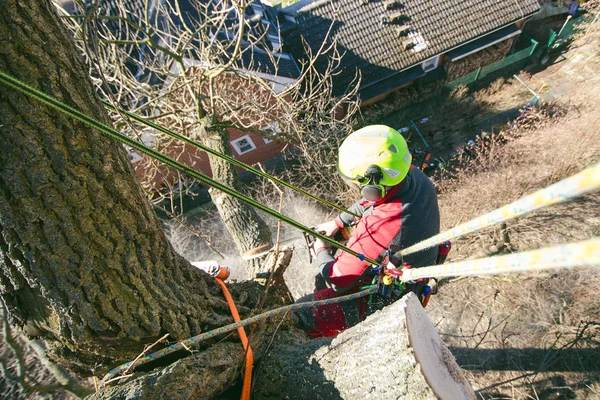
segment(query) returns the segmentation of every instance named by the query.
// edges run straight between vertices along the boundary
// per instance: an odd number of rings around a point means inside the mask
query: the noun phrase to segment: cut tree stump
[[[423,399],[427,398],[454,399],[476,399],[475,394],[452,355],[440,338],[435,328],[414,294],[409,294],[402,299],[369,317],[362,323],[345,331],[333,338],[315,339],[301,345],[275,346],[265,355],[257,369],[253,394],[254,399],[384,399]]]

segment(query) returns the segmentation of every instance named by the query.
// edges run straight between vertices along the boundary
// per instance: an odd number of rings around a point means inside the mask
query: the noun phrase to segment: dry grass
[[[463,368],[467,369],[470,380],[482,399],[600,399],[600,271],[582,268],[577,270],[450,280],[441,285],[440,293],[427,310]],[[568,82],[559,68],[543,77],[546,82],[560,82],[563,95],[558,104],[550,104],[543,111],[530,113],[515,129],[480,141],[479,157],[474,160],[459,160],[456,170],[439,179],[443,230],[455,226],[571,175],[600,160],[600,95],[597,91],[600,81],[596,74],[584,74],[591,65],[597,68],[598,56],[581,65],[581,70],[569,71]],[[456,260],[540,248],[600,235],[600,193],[593,193],[575,201],[541,210],[500,227],[483,231],[455,241],[450,260]],[[598,55],[599,33],[593,32],[575,43],[575,52]],[[527,82],[539,85],[534,74]],[[588,79],[580,79],[579,71]],[[569,53],[568,58],[572,60],[575,54]]]
[[[598,272],[580,271],[570,271],[563,274],[549,274],[523,275],[512,277],[474,278],[451,282],[443,286],[438,299],[428,311],[432,319],[437,325],[442,337],[463,368],[467,370],[471,382],[481,398],[489,399],[506,398],[550,398],[559,399],[576,398],[589,399],[599,389],[598,350],[600,330],[598,315],[597,284],[600,280]],[[563,381],[559,394],[548,389]],[[583,381],[588,385],[577,385]]]
[[[478,158],[461,163],[457,170],[439,180],[442,229],[447,229],[509,203],[523,196],[569,176],[600,160],[600,144],[598,132],[594,127],[600,126],[600,95],[592,91],[589,98],[592,102],[588,109],[572,106],[565,116],[558,118],[549,116],[543,112],[533,112],[520,128],[488,140]],[[543,244],[548,245],[586,237],[585,232],[600,224],[596,212],[600,198],[596,193],[574,202],[538,212],[516,221],[507,224],[507,232],[510,238],[510,249],[515,250],[531,249]],[[480,242],[464,247],[471,240],[463,239],[458,253],[474,254],[486,249]],[[505,239],[496,231],[479,234],[496,240]],[[531,130],[531,119],[542,129]],[[486,239],[484,243],[490,245],[495,244]],[[454,258],[460,257],[454,252]],[[510,143],[501,144],[505,140]]]

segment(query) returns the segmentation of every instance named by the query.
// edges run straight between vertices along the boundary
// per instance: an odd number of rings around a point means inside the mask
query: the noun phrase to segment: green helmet
[[[405,140],[401,134],[394,129],[384,125],[371,125],[358,130],[349,135],[339,148],[338,169],[343,178],[359,184],[365,183],[368,167],[377,166],[381,170],[382,175],[376,184],[383,186],[394,186],[398,184],[406,177],[411,164],[412,158]]]

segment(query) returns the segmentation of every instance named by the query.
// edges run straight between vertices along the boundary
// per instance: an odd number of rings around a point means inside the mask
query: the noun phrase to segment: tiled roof
[[[272,57],[265,52],[255,47],[253,48],[247,48],[242,51],[240,60],[237,64],[238,67],[251,71],[256,71],[275,76],[297,79],[300,75],[300,71],[294,60],[289,55],[283,54],[273,54]]]
[[[248,71],[287,78],[296,79],[300,76],[300,70],[295,61],[289,54],[284,53],[274,52],[270,49],[266,50],[255,45],[243,42],[241,46],[241,52],[233,63],[233,67]],[[220,50],[217,55],[220,62],[223,64],[229,63],[235,47],[235,42],[227,35],[220,33],[216,37],[221,43]],[[203,53],[198,54],[195,49],[202,49],[202,43],[192,42],[192,49],[186,53],[186,58],[194,60],[203,60]]]
[[[314,53],[322,46],[329,29],[338,39],[338,47],[344,54],[342,61],[343,70],[335,79],[335,94],[343,93],[354,77],[357,69],[361,71],[362,77],[361,88],[371,85],[393,74],[490,32],[534,14],[540,7],[536,0],[402,0],[398,2],[391,0],[319,0],[311,2],[306,0],[282,10],[287,22],[282,27],[284,50],[290,52],[299,60],[306,58],[301,39],[305,39]],[[323,69],[327,59],[323,57],[315,64]],[[406,40],[418,45],[411,49],[405,49]],[[399,30],[403,32],[406,36],[399,36]],[[288,21],[293,17],[295,24]]]

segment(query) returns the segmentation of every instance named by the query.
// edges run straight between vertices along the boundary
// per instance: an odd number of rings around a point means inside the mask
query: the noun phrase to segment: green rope
[[[176,343],[155,352],[123,364],[113,369],[107,373],[99,383],[100,388],[109,380],[116,375],[134,366],[138,366],[150,362],[179,350],[187,348],[200,342],[228,332],[233,331],[240,327],[246,326],[264,319],[280,314],[305,308],[312,308],[318,306],[333,304],[353,300],[376,293],[378,289],[376,285],[356,293],[329,299],[292,304],[268,311],[241,321],[224,326],[198,335]]]
[[[361,217],[344,208],[301,189],[291,184],[279,179],[260,170],[244,163],[228,155],[218,152],[211,148],[203,145],[153,122],[138,115],[114,106],[108,102],[102,101],[105,106],[110,109],[117,112],[122,113],[134,120],[184,142],[190,145],[227,161],[232,164],[286,187],[342,212],[350,214],[356,217]]]
[[[189,166],[181,163],[141,143],[136,141],[74,108],[65,104],[54,98],[1,71],[0,72],[0,82],[17,90],[74,118],[97,130],[105,135],[121,142],[135,149],[148,156],[158,160],[206,184],[222,191],[245,202],[250,205],[290,225],[348,253],[374,265],[378,265],[378,263],[322,234],[250,198],[195,170]]]

